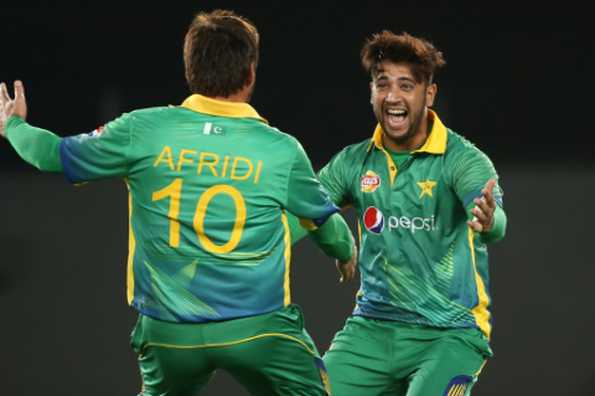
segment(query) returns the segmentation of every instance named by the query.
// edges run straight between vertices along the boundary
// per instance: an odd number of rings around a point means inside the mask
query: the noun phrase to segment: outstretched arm
[[[344,282],[349,281],[354,278],[357,264],[358,252],[352,233],[347,224],[340,213],[335,213],[321,226],[315,230],[309,231],[309,235],[319,248],[321,248],[326,254],[337,258],[336,263],[336,267],[340,274],[340,282]]]
[[[309,235],[314,243],[328,256],[336,258],[336,262],[337,270],[341,273],[340,282],[350,281],[355,275],[358,253],[356,245],[350,229],[340,213],[335,213],[328,218],[323,224],[318,227],[313,227],[312,222],[300,220],[295,216],[288,212],[287,216],[293,245],[307,235]]]
[[[49,131],[32,126],[26,122],[27,108],[23,84],[19,81],[14,83],[15,96],[12,100],[4,83],[0,84],[0,135],[7,138],[13,147],[24,160],[43,171],[64,172],[65,176],[73,183],[77,183],[116,176],[126,176],[133,161],[130,154],[131,138],[131,127],[134,117],[130,114],[125,114],[101,128],[92,132],[61,138]]]
[[[305,235],[305,231],[299,226],[300,221],[309,232],[317,246],[326,254],[337,259],[337,266],[340,272],[342,280],[348,280],[353,277],[354,267],[351,262],[356,259],[355,246],[351,231],[339,213],[337,208],[333,203],[328,193],[321,185],[312,168],[309,160],[302,147],[298,144],[296,156],[290,173],[287,192],[287,203],[283,206],[287,209],[293,243]]]
[[[310,221],[304,220],[299,220],[295,217],[289,216],[289,222],[293,244],[308,234],[312,241],[326,254],[336,258],[336,266],[341,275],[340,281],[350,281],[355,275],[358,256],[357,247],[350,229],[340,213],[335,213],[324,223],[317,226]],[[348,203],[348,186],[345,180],[349,178],[344,176],[343,163],[345,163],[342,153],[338,153],[319,173],[320,181],[324,191],[329,194],[331,200],[337,205]]]
[[[27,111],[27,106],[24,87],[21,81],[14,82],[14,89],[15,97],[11,100],[5,83],[0,84],[0,135],[8,139],[21,158],[42,171],[58,172],[62,171],[59,152],[61,138],[51,132],[38,128],[33,127],[26,123]]]
[[[477,149],[471,149],[461,154],[453,165],[452,178],[453,188],[464,206],[468,219],[467,224],[473,231],[477,233],[483,242],[494,242],[503,238],[506,230],[507,220],[503,207],[503,192],[498,182],[498,176],[492,163],[487,156]]]
[[[494,197],[493,190],[496,183],[496,179],[489,179],[481,192],[481,197],[475,198],[472,204],[469,205],[468,210],[472,217],[467,223],[474,231],[480,233],[484,242],[491,242],[500,240],[504,237],[507,220],[506,215],[502,208],[498,206]]]

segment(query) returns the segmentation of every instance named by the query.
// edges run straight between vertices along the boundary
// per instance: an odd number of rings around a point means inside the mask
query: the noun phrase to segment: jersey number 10
[[[220,184],[208,188],[199,198],[195,212],[193,226],[199,241],[203,248],[210,252],[219,254],[228,253],[234,250],[240,242],[246,219],[246,207],[244,199],[240,191],[230,185]],[[224,245],[217,245],[207,236],[204,230],[204,222],[208,206],[211,200],[218,194],[226,194],[230,196],[235,204],[236,212],[236,217],[230,238]],[[172,247],[179,247],[180,239],[180,225],[179,218],[180,206],[183,184],[182,178],[176,178],[173,182],[164,188],[152,194],[152,201],[158,201],[170,197],[168,216],[170,220],[169,239],[169,245]]]

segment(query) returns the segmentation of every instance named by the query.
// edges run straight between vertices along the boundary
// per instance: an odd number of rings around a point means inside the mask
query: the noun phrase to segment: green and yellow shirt
[[[337,154],[319,173],[320,181],[330,193],[333,200],[339,206],[353,206],[357,213],[360,244],[359,269],[361,277],[361,287],[357,294],[354,314],[415,324],[446,328],[477,327],[489,338],[491,327],[488,266],[488,255],[483,238],[473,232],[465,222],[471,217],[469,210],[488,180],[498,177],[491,161],[475,146],[458,134],[446,128],[435,113],[430,111],[429,115],[432,128],[424,145],[407,156],[395,156],[383,147],[381,127],[377,127],[372,138],[347,147]],[[497,184],[493,191],[498,205],[502,206],[502,191]],[[393,157],[402,163],[397,166]]]
[[[17,117],[9,118],[6,131],[9,141],[23,158],[42,170],[63,171],[69,180],[75,183],[110,177],[123,177],[129,186],[130,233],[127,286],[129,303],[142,313],[158,319],[176,322],[202,322],[250,316],[276,310],[290,303],[290,278],[291,242],[286,212],[321,225],[337,209],[321,186],[302,147],[296,139],[272,127],[248,104],[219,101],[193,94],[180,106],[160,107],[133,111],[92,132],[62,139],[48,131],[33,127]],[[345,225],[345,235],[349,235],[349,228]],[[352,251],[346,243],[347,255]]]

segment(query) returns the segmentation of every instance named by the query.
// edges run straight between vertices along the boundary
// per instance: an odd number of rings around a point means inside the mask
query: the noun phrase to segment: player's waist
[[[452,301],[441,301],[439,302],[423,298],[415,299],[395,298],[391,299],[379,298],[370,292],[366,298],[358,298],[356,306],[353,312],[354,314],[383,320],[387,320],[419,325],[444,328],[457,328],[476,327],[476,322],[471,308],[466,307]]]
[[[287,337],[292,334],[301,334],[303,327],[303,318],[301,310],[298,306],[291,304],[286,307],[282,307],[269,312],[245,317],[233,318],[225,320],[195,323],[175,322],[166,321],[143,314],[141,314],[133,332],[133,342],[135,349],[141,350],[148,346],[157,346],[173,348],[198,349],[229,346],[264,338],[265,337]]]

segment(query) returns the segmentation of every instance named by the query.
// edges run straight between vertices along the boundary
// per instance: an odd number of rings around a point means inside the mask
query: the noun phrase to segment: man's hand
[[[344,262],[336,260],[336,266],[338,270],[341,275],[340,280],[341,283],[347,282],[353,279],[355,275],[357,264],[358,256],[358,252],[356,244],[354,242],[353,247],[353,252],[352,256],[349,260]]]
[[[8,92],[6,84],[2,82],[0,85],[0,136],[5,136],[5,126],[8,118],[14,115],[19,117],[25,120],[27,116],[27,106],[23,83],[18,80],[14,82],[14,91],[15,95],[14,99],[11,99]]]
[[[482,197],[474,199],[475,207],[471,210],[474,216],[472,220],[468,221],[467,223],[475,232],[489,232],[492,228],[494,220],[494,212],[496,208],[496,203],[493,196],[493,189],[496,183],[496,179],[490,179],[486,184],[482,190]]]

